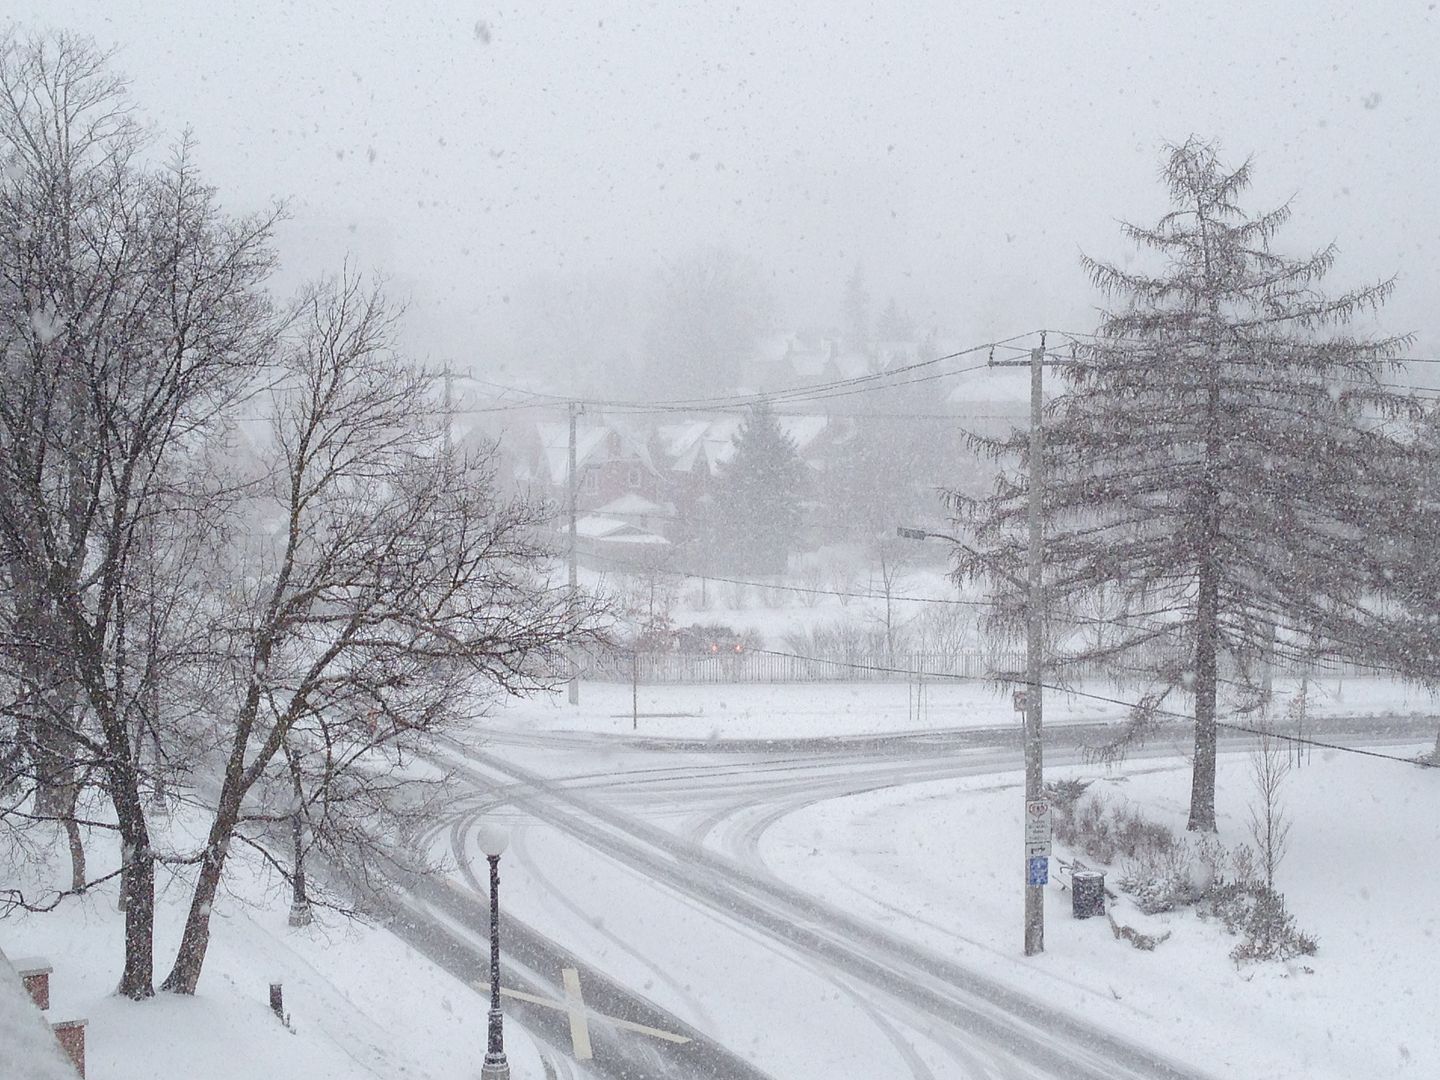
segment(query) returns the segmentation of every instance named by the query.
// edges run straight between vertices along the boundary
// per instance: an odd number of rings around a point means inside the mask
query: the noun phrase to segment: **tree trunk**
[[[218,827],[211,833],[211,844],[201,864],[201,869],[182,937],[172,969],[162,984],[161,989],[178,994],[194,995],[208,949],[209,925],[213,904],[223,872],[226,841],[216,842]]]
[[[297,927],[310,925],[313,919],[308,899],[304,861],[304,827],[302,814],[297,810],[292,819],[293,870],[292,875],[292,904],[288,921],[290,926]]]
[[[75,813],[80,791],[80,771],[75,764],[76,744],[75,734],[80,713],[77,703],[78,688],[64,669],[62,658],[65,652],[51,611],[40,601],[28,598],[28,620],[42,633],[45,647],[36,651],[26,664],[44,703],[38,712],[27,718],[33,763],[36,771],[35,815],[58,821],[65,831],[72,864],[72,890],[81,891],[87,878],[85,853]]]
[[[1187,830],[1216,832],[1215,799],[1217,740],[1216,718],[1217,688],[1218,586],[1213,558],[1202,557],[1199,577],[1196,628],[1194,692],[1195,738],[1192,772],[1192,793]]]
[[[124,860],[121,878],[121,888],[125,917],[125,962],[118,994],[136,1000],[153,997],[154,860],[138,792],[133,785],[112,782],[112,797],[115,804]]]
[[[67,794],[66,811],[63,820],[71,860],[72,878],[71,890],[83,893],[88,879],[86,855],[78,823],[75,815],[78,798],[78,788],[72,786]]]
[[[67,765],[47,764],[41,755],[37,754],[37,777],[35,801],[35,815],[59,822],[65,833],[71,861],[71,889],[78,892],[83,890],[87,877],[87,865],[83,842],[75,814],[79,791],[78,786],[72,782],[74,769]]]
[[[289,926],[296,927],[311,925],[312,915],[308,899],[304,861],[305,855],[304,792],[297,755],[287,742],[284,748],[291,777],[295,802],[295,809],[291,820],[293,855],[292,890],[292,904],[289,916]]]
[[[1210,347],[1206,404],[1206,439],[1198,509],[1197,594],[1194,688],[1195,733],[1191,801],[1187,830],[1216,832],[1215,797],[1217,740],[1216,722],[1217,660],[1219,629],[1219,583],[1218,546],[1221,532],[1220,503],[1222,372],[1221,352],[1218,342]],[[1202,229],[1205,275],[1209,290],[1210,318],[1219,320],[1218,288],[1214,283],[1208,237],[1204,231],[1206,209],[1202,200],[1196,206]]]

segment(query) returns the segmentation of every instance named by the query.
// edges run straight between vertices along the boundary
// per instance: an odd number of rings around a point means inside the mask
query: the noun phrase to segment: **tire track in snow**
[[[1015,990],[783,884],[762,878],[744,867],[647,824],[547,783],[544,777],[495,757],[456,745],[450,757],[458,769],[486,787],[508,782],[531,789],[511,799],[521,808],[569,832],[600,850],[735,920],[752,925],[818,961],[840,969],[877,990],[906,1001],[907,1006],[982,1038],[994,1052],[1052,1076],[1116,1080],[1119,1076],[1189,1079],[1203,1075],[1144,1047],[1031,1000]]]

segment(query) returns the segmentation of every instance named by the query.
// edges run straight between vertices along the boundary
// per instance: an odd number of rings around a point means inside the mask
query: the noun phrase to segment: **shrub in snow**
[[[1106,801],[1100,792],[1087,792],[1089,782],[1067,779],[1046,786],[1052,805],[1055,839],[1101,863],[1121,862],[1116,884],[1145,914],[1155,914],[1193,905],[1200,918],[1219,918],[1229,932],[1243,938],[1230,953],[1236,962],[1292,958],[1317,952],[1316,938],[1297,929],[1281,894],[1267,884],[1265,868],[1250,845],[1227,847],[1212,835],[1178,838],[1167,826],[1148,820],[1134,806]],[[1162,940],[1113,923],[1112,930],[1138,948],[1152,949]]]
[[[807,656],[858,664],[872,664],[885,659],[887,644],[884,626],[856,619],[840,619],[808,625],[800,624],[785,633],[783,640],[787,648]],[[902,635],[895,646],[902,648],[907,644]]]
[[[1194,903],[1200,896],[1200,891],[1192,879],[1192,859],[1188,843],[1172,844],[1167,847],[1142,846],[1124,862],[1118,883],[1120,888],[1132,896],[1140,910],[1148,914],[1156,914]]]
[[[816,558],[811,557],[798,561],[794,576],[798,581],[800,587],[806,591],[794,594],[799,603],[804,607],[813,608],[825,598],[827,581],[824,568]],[[842,603],[849,599],[842,597]]]
[[[1142,932],[1134,928],[1117,922],[1112,912],[1107,910],[1106,915],[1114,936],[1118,940],[1124,940],[1130,943],[1134,947],[1143,951],[1153,951],[1157,945],[1161,944],[1170,938],[1172,932],[1168,930],[1159,935],[1153,935]]]
[[[1283,894],[1257,881],[1230,883],[1218,886],[1197,907],[1197,913],[1204,917],[1219,917],[1228,931],[1243,938],[1229,953],[1235,962],[1291,959],[1303,955],[1315,955],[1319,943],[1314,936],[1298,930],[1286,907]]]
[[[1089,788],[1091,782],[1072,778],[1067,778],[1046,784],[1045,793],[1051,803],[1055,819],[1055,827],[1058,833],[1061,818],[1072,814],[1074,806]]]
[[[1103,863],[1111,863],[1119,856],[1133,858],[1142,852],[1167,852],[1176,846],[1175,836],[1168,827],[1145,819],[1137,810],[1127,805],[1108,805],[1097,792],[1080,799],[1085,785],[1065,787],[1054,785],[1051,790],[1058,793],[1053,808],[1055,834],[1060,841]]]

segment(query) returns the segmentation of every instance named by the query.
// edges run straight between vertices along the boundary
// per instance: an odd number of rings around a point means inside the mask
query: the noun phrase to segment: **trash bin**
[[[1105,911],[1105,876],[1103,872],[1088,870],[1077,870],[1072,875],[1072,909],[1074,918],[1081,919],[1103,915]]]

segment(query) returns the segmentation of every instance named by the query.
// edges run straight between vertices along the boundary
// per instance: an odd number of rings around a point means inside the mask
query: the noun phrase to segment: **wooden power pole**
[[[1047,362],[1045,356],[1045,336],[1042,331],[1039,348],[1032,349],[1028,361],[991,361],[992,366],[1029,366],[1031,379],[1031,426],[1029,440],[1027,590],[1027,685],[1024,697],[1025,835],[1026,883],[1024,913],[1024,954],[1031,955],[1044,951],[1044,887],[1048,882],[1048,859],[1050,852],[1050,809],[1044,790],[1042,721],[1043,705],[1044,645],[1043,503],[1044,491],[1043,369]],[[1053,365],[1064,361],[1048,361]]]
[[[577,419],[578,405],[573,402],[569,404],[569,425],[567,481],[568,487],[568,600],[573,618],[578,589],[577,550]],[[579,705],[579,686],[578,671],[575,667],[578,657],[571,655],[572,671],[568,684],[568,700],[571,705]]]

